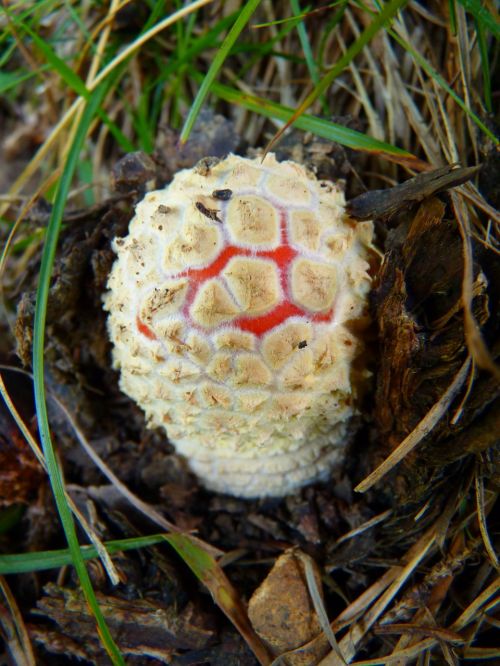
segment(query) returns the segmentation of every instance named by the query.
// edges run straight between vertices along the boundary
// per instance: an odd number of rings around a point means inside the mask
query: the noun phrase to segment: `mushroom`
[[[113,348],[114,367],[120,371],[120,388],[145,411],[148,426],[164,428],[178,451],[208,489],[243,497],[282,496],[305,484],[327,477],[332,468],[341,462],[353,428],[360,390],[368,374],[359,359],[363,346],[359,332],[366,321],[367,299],[371,285],[369,266],[373,228],[371,222],[355,223],[345,214],[343,187],[333,182],[319,180],[301,165],[290,161],[279,163],[271,153],[262,161],[231,155],[220,161],[207,158],[191,169],[180,171],[165,189],[149,192],[137,206],[127,237],[114,240],[116,256],[104,301]]]

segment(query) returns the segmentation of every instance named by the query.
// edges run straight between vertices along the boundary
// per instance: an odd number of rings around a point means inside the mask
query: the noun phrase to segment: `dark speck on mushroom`
[[[212,194],[212,197],[219,200],[224,201],[225,201],[229,200],[232,196],[232,190],[228,189],[221,189],[219,190],[214,190]]]

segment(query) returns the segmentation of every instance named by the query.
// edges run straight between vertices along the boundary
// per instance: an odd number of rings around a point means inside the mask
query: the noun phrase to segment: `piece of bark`
[[[441,397],[451,383],[467,356],[462,305],[463,255],[462,241],[456,220],[445,219],[446,206],[436,197],[422,203],[415,214],[389,233],[385,255],[374,296],[374,300],[379,333],[379,360],[374,413],[378,443],[375,466],[399,445]],[[487,415],[493,402],[499,394],[499,388],[489,373],[481,373],[475,379],[464,403],[459,419],[451,419],[466,394],[467,386],[463,387],[451,410],[403,461],[396,471],[396,484],[400,498],[410,501],[423,497],[432,490],[433,483],[443,475],[443,466],[463,457],[472,450],[476,452],[496,441],[480,424]],[[473,314],[478,324],[488,334],[486,341],[495,356],[494,341],[498,339],[498,318],[492,317],[497,308],[499,272],[488,258],[490,252],[481,246],[475,246]]]
[[[473,177],[481,167],[479,166],[464,168],[447,165],[447,166],[425,173],[420,174],[395,187],[382,190],[372,190],[362,194],[347,202],[346,208],[350,216],[359,221],[371,219],[388,219],[406,207],[419,203],[441,191],[459,186]]]
[[[97,599],[110,630],[120,649],[126,655],[141,655],[158,659],[162,663],[170,663],[173,656],[180,650],[197,650],[207,647],[215,635],[206,617],[189,602],[180,612],[174,605],[168,606],[154,599],[125,599],[96,592]],[[101,663],[106,663],[103,647],[95,630],[95,621],[80,591],[63,588],[50,583],[43,588],[46,594],[38,602],[34,614],[51,620],[57,624],[57,632],[39,625],[30,627],[31,636],[49,652],[61,653],[61,647],[71,652],[74,645],[74,654]]]

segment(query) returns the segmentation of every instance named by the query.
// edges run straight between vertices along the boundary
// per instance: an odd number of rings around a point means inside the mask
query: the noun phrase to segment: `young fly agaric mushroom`
[[[353,367],[353,361],[363,347],[355,332],[365,317],[370,281],[368,260],[373,231],[371,222],[356,224],[345,215],[343,190],[334,183],[319,180],[296,162],[277,162],[273,154],[261,162],[232,155],[221,161],[202,160],[196,167],[179,172],[167,188],[148,193],[138,205],[127,236],[113,241],[118,257],[111,272],[105,299],[115,366],[121,373],[120,386],[145,412],[149,426],[165,428],[171,441],[208,488],[244,497],[279,496],[328,474],[341,459],[351,433],[357,395],[365,373]]]

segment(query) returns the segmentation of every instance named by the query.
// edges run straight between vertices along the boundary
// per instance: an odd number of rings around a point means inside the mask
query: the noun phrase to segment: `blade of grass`
[[[262,0],[249,0],[243,7],[231,29],[218,50],[214,59],[204,79],[193,103],[180,135],[179,142],[182,146],[187,141],[203,103],[209,91],[211,85],[223,64],[236,40],[248,22],[251,16]]]
[[[316,100],[321,95],[327,90],[335,79],[349,64],[353,59],[394,16],[403,6],[407,4],[408,0],[390,0],[361,34],[358,39],[353,42],[335,64],[314,89],[306,98],[292,116],[278,132],[268,144],[265,151],[267,153],[280,138],[289,126],[293,125],[296,121]]]
[[[474,122],[497,147],[500,143],[498,139],[472,110],[464,102],[460,97],[432,65],[408,42],[406,31],[403,26],[399,25],[396,29],[388,28],[386,32],[412,56],[417,64],[424,70],[427,75],[450,95],[457,104]],[[397,30],[405,30],[405,38],[398,34]],[[378,5],[378,0],[374,0]]]
[[[69,87],[86,100],[90,98],[90,91],[82,80],[75,71],[62,60],[45,41],[41,38],[28,26],[24,24],[19,25],[28,33],[45,57],[47,61],[48,66],[58,73],[61,78]],[[135,151],[135,147],[114,122],[109,117],[103,109],[99,108],[96,113],[102,121],[106,124],[122,149],[127,152]]]
[[[307,31],[303,21],[301,20],[297,26],[297,31],[304,55],[304,56],[311,80],[314,85],[318,85],[320,81],[319,69],[314,57],[311,45]],[[294,13],[298,16],[301,12],[301,8],[298,0],[291,0],[291,7]],[[321,109],[326,116],[329,112],[328,106],[324,95],[320,95]],[[308,8],[306,12],[307,15]]]
[[[402,46],[411,54],[428,76],[436,81],[454,100],[458,105],[475,123],[497,146],[499,144],[499,140],[470,108],[464,102],[455,92],[438,72],[429,64],[427,60],[404,39],[397,34],[393,30],[389,30],[389,34]]]
[[[452,404],[465,382],[470,369],[471,359],[468,355],[464,362],[451,383],[438,400],[429,410],[415,427],[385,459],[381,464],[354,488],[356,492],[363,493],[370,489],[374,484],[379,482],[387,473],[397,465],[430,433]]]
[[[88,91],[93,91],[115,70],[123,63],[142,46],[160,32],[192,12],[212,2],[214,0],[195,0],[195,1],[170,15],[143,33],[116,55],[99,73],[88,87]],[[18,193],[24,186],[39,167],[53,146],[63,130],[79,111],[86,100],[82,97],[78,97],[54,127],[45,141],[35,154],[31,160],[14,182],[9,191],[11,195]],[[0,204],[0,217],[7,210],[8,204]]]
[[[342,666],[347,666],[334,633],[330,625],[321,592],[318,586],[316,578],[313,558],[309,555],[299,550],[297,550],[296,557],[303,563],[309,595],[313,604],[320,625],[331,646],[332,651],[336,653]]]
[[[339,23],[343,17],[348,4],[348,0],[344,0],[333,4],[339,8],[334,13],[332,17],[327,21],[322,31],[318,51],[318,61],[320,69],[325,69],[324,64],[325,52],[325,48],[331,33]]]
[[[286,54],[280,53],[274,50],[274,46],[279,43],[298,25],[300,18],[292,17],[286,21],[284,26],[278,30],[263,43],[251,44],[246,44],[239,42],[233,49],[232,53],[236,54],[246,48],[247,54],[244,63],[237,72],[237,78],[243,80],[247,72],[251,71],[255,64],[261,61],[266,57],[273,57],[282,58],[294,62],[300,62],[301,59],[292,54]],[[253,25],[251,28],[258,27]],[[273,22],[268,25],[273,25]]]
[[[165,535],[166,539],[199,580],[207,587],[219,607],[238,630],[254,653],[260,664],[266,666],[271,663],[271,659],[265,647],[251,626],[247,613],[238,594],[216,561],[210,554],[195,543],[188,535],[177,533]]]
[[[219,20],[216,25],[198,37],[192,39],[185,51],[172,55],[166,63],[162,63],[159,69],[159,75],[150,82],[146,81],[143,84],[144,91],[151,96],[152,100],[150,113],[151,125],[156,127],[165,103],[165,83],[169,81],[172,74],[184,67],[191,62],[196,59],[198,55],[208,49],[218,45],[218,38],[219,33],[227,29],[233,22],[235,17],[235,12]],[[124,97],[124,104],[127,102]]]
[[[490,69],[488,53],[488,47],[483,24],[476,19],[475,20],[475,25],[478,45],[481,61],[481,66],[483,77],[483,88],[484,102],[486,110],[491,113],[493,111],[492,98],[491,84]]]
[[[293,123],[297,128],[338,143],[347,147],[379,155],[384,158],[420,171],[427,170],[430,166],[410,153],[388,143],[377,140],[357,131],[327,120],[315,117],[308,114],[303,114]],[[292,117],[294,111],[290,108],[263,98],[242,93],[236,89],[217,83],[213,83],[210,90],[219,97],[230,103],[237,104],[255,113],[286,122]]]
[[[59,181],[42,255],[35,310],[33,341],[33,369],[35,401],[39,431],[44,455],[57,508],[72,557],[72,561],[78,575],[83,593],[95,618],[100,636],[104,646],[114,664],[126,665],[113,639],[100,609],[81,553],[75,526],[71,511],[66,500],[63,479],[52,443],[48,418],[44,379],[44,347],[46,314],[50,281],[64,208],[78,160],[90,126],[107,90],[107,86],[97,87],[87,103],[68,154],[64,170]]]
[[[36,661],[31,641],[22,615],[16,600],[4,578],[0,576],[0,590],[6,603],[10,615],[12,631],[5,632],[5,623],[3,622],[2,638],[6,639],[6,643],[10,644],[7,651],[18,666],[36,666]],[[4,611],[4,604],[0,607]],[[5,616],[1,620],[5,620]],[[7,632],[7,636],[3,635]]]
[[[47,570],[72,565],[73,561],[71,552],[67,549],[0,555],[0,575],[28,573]],[[156,534],[146,536],[103,542],[108,554],[143,548],[165,542],[165,534]],[[88,560],[100,557],[94,545],[85,545],[80,547],[82,558]]]
[[[3,94],[12,88],[17,88],[22,83],[36,76],[40,73],[49,69],[49,65],[43,65],[35,71],[23,72],[24,73],[8,72],[0,72],[0,94]]]
[[[458,0],[459,4],[476,19],[476,21],[480,23],[493,34],[496,39],[500,39],[500,24],[497,16],[496,18],[480,0]]]
[[[455,0],[448,0],[449,21],[450,23],[450,30],[453,36],[456,36],[457,32],[456,9]]]
[[[117,571],[102,543],[95,531],[81,512],[76,506],[71,497],[65,492],[66,501],[70,509],[88,538],[95,547],[103,566],[107,573],[111,582],[115,585],[119,583],[120,579]],[[47,465],[42,451],[26,424],[21,417],[6,388],[1,371],[0,373],[0,393],[11,416],[30,447],[34,456],[38,461],[44,471],[48,474]],[[4,370],[8,372],[15,372],[33,378],[31,374],[16,368],[0,365],[0,370]]]

